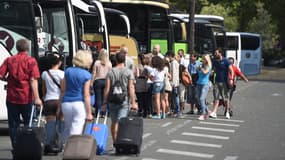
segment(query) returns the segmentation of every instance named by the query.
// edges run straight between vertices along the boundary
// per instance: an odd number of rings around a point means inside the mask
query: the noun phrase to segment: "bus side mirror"
[[[39,17],[35,17],[35,25],[36,29],[41,29],[42,27],[42,26],[41,23],[42,25],[41,18]]]

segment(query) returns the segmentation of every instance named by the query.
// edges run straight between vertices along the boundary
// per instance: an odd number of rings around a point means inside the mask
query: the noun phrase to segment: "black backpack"
[[[124,72],[125,71],[121,71],[119,75],[121,75],[117,78],[115,75],[114,71],[112,69],[112,71],[114,75],[115,81],[114,85],[111,86],[110,89],[108,100],[109,102],[117,104],[121,104],[125,101],[127,94],[127,92],[124,87],[122,81],[122,76]]]

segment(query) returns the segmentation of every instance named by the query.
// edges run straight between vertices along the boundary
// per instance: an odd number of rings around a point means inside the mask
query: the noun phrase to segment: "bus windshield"
[[[212,28],[211,27],[207,27],[207,25],[202,23],[195,23],[195,51],[196,51],[201,54],[210,54],[214,53],[215,45],[215,40],[213,34]]]
[[[165,53],[171,45],[168,40],[169,40],[169,31],[170,29],[168,16],[166,8],[156,5],[146,4],[150,1],[143,2],[145,1],[135,1],[137,2],[128,1],[120,3],[117,3],[114,1],[110,2],[103,2],[104,7],[116,9],[123,11],[128,17],[130,21],[131,31],[132,31],[130,35],[136,39],[138,43],[139,47],[139,51],[145,53],[151,51],[153,44],[160,44],[161,48],[161,53]],[[162,3],[161,4],[166,5],[168,4]],[[154,3],[160,3],[159,1]]]
[[[55,51],[61,53],[66,52],[64,53],[69,52],[68,32],[67,29],[68,29],[65,11],[63,7],[62,8],[60,7],[56,8],[48,6],[45,6],[45,8],[43,8],[43,28],[42,33],[38,34],[44,37],[44,41],[42,45],[40,43],[39,46],[40,56],[43,56],[43,52],[50,51]]]
[[[244,50],[257,50],[260,46],[261,45],[260,42],[260,38],[258,36],[248,35],[241,35],[241,49]]]
[[[33,40],[35,36],[33,30],[33,23],[31,4],[30,4],[26,2],[11,2],[7,0],[8,1],[0,2],[0,41],[7,49],[11,54],[15,54],[17,53],[16,46],[16,41],[22,38],[26,38],[32,42],[32,48],[34,48],[34,44],[35,45]]]

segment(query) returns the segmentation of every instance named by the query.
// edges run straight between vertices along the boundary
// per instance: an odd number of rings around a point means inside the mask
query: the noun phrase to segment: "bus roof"
[[[224,21],[224,18],[220,16],[212,15],[195,15],[195,18],[207,19],[211,21]]]
[[[204,20],[209,21],[209,22],[217,25],[217,26],[219,25],[223,27],[224,27],[224,18],[220,16],[212,15],[201,15],[195,14],[195,15],[194,19],[197,20]],[[190,21],[189,20],[189,14],[179,13],[171,13],[170,15],[174,17],[177,17],[184,20],[186,22]]]
[[[154,6],[163,7],[161,8],[169,9],[169,4],[160,0],[155,0],[157,1],[153,0],[152,1],[150,0],[100,0],[101,2],[116,3],[134,4],[140,4]]]
[[[243,32],[226,32],[226,35],[229,36],[237,36],[242,35],[255,36],[260,37],[260,34],[255,33]]]
[[[220,16],[212,15],[205,15],[195,14],[194,17],[198,19],[204,19],[212,21],[212,20],[215,21],[224,21],[224,18]],[[189,14],[181,13],[171,13],[171,15],[179,17],[185,19],[183,18],[187,19],[186,18],[188,19],[189,18]]]
[[[182,15],[178,14],[170,14],[169,17],[173,17],[180,20],[181,21],[188,23],[189,19],[187,16],[187,18]],[[205,19],[197,19],[195,16],[194,21],[196,23],[201,23],[210,24],[210,21],[209,21]]]

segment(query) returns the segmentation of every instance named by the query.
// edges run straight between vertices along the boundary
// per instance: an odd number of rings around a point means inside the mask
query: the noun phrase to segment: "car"
[[[276,57],[274,58],[270,60],[269,59],[268,66],[285,67],[285,57]]]

